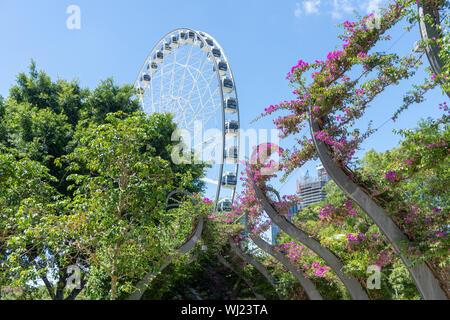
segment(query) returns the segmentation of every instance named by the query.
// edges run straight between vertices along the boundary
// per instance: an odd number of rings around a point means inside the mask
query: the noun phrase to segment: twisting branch
[[[56,297],[53,291],[53,288],[46,275],[44,275],[40,277],[43,281],[50,296],[52,300],[56,300]]]
[[[198,293],[196,290],[191,287],[187,287],[188,290],[194,295],[197,300],[204,300]]]
[[[260,188],[256,184],[253,180],[253,187],[255,191],[257,200],[270,218],[283,231],[312,250],[326,262],[336,274],[342,282],[353,299],[358,300],[369,300],[369,298],[364,290],[356,278],[348,274],[344,274],[342,270],[344,265],[336,255],[330,250],[320,244],[320,242],[313,238],[280,215],[272,205]],[[279,197],[278,192],[272,189],[277,195]]]
[[[274,278],[262,264],[251,256],[240,249],[238,245],[236,245],[234,241],[230,236],[229,241],[229,243],[232,249],[241,259],[250,264],[264,276],[268,281],[274,289],[278,296],[281,301],[283,298],[279,291],[280,290],[277,290],[276,280]]]
[[[435,45],[431,45],[427,42],[433,38],[437,38],[441,36],[441,35],[438,29],[430,23],[426,17],[427,16],[431,17],[435,23],[438,23],[438,18],[435,11],[431,8],[429,4],[423,4],[424,1],[419,1],[417,4],[418,9],[419,25],[420,34],[423,41],[425,45],[425,49],[428,59],[433,70],[436,74],[440,74],[442,71],[443,62],[439,56],[439,48]]]
[[[65,299],[66,300],[74,300],[78,295],[84,288],[87,283],[87,279],[86,279],[83,277],[80,282],[80,286],[78,288],[74,288]]]
[[[168,266],[170,265],[173,258],[173,256],[169,256],[165,261],[164,265],[159,268],[158,272],[151,272],[147,273],[143,279],[137,284],[136,289],[129,296],[126,300],[140,300],[142,296],[153,279]],[[185,242],[181,247],[177,249],[177,252],[182,255],[187,253],[193,248],[200,238],[201,234],[203,230],[204,221],[201,216],[194,232]],[[169,194],[166,201],[166,207],[167,209],[168,200],[171,196],[177,193],[183,193],[189,196],[195,205],[199,204],[195,198],[194,198],[192,194],[185,190],[181,190],[177,189]]]
[[[429,40],[434,38],[436,39],[442,36],[437,28],[429,22],[426,18],[426,16],[432,17],[435,23],[439,23],[439,14],[436,8],[432,8],[431,4],[427,3],[422,3],[425,1],[419,1],[418,4],[419,26],[421,37],[425,45],[425,51],[430,65],[433,72],[437,75],[441,74],[444,66],[444,62],[442,60],[439,56],[439,48],[434,44],[430,44]],[[440,81],[441,85],[445,85],[444,81],[441,78]],[[447,94],[450,98],[450,92],[446,91]]]
[[[350,179],[341,168],[333,160],[325,143],[316,137],[316,133],[321,129],[316,119],[313,118],[311,107],[309,105],[309,117],[311,136],[318,155],[326,171],[339,187],[364,210],[386,236],[388,240],[397,251],[401,252],[401,244],[410,242],[407,237],[384,211],[372,198]],[[404,255],[400,253],[400,258],[407,267],[423,299],[437,300],[446,299],[446,295],[440,287],[438,282],[428,267],[422,263],[416,263],[413,267],[410,260]]]
[[[248,212],[246,209],[245,214],[245,226],[252,241],[260,248],[267,253],[272,256],[284,265],[292,274],[298,281],[302,287],[305,291],[310,300],[316,300],[324,300],[315,286],[312,281],[305,277],[303,273],[299,272],[289,261],[283,254],[277,251],[269,244],[258,236],[254,234],[253,229],[249,222],[248,216]]]
[[[231,264],[226,261],[226,259],[219,254],[216,254],[216,256],[221,264],[223,265],[232,271],[241,279],[245,282],[252,291],[254,294],[256,299],[259,300],[265,300],[265,297],[257,292],[256,291],[251,281],[245,277],[234,268],[233,267]]]

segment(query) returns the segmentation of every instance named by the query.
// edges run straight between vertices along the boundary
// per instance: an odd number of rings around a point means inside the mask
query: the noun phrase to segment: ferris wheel
[[[134,85],[136,89],[143,110],[148,113],[172,113],[180,131],[185,153],[187,151],[189,163],[200,161],[210,164],[203,179],[205,186],[205,195],[213,199],[217,210],[224,211],[230,210],[235,197],[238,173],[239,149],[239,131],[240,127],[238,98],[233,74],[224,51],[216,40],[207,33],[193,30],[188,28],[179,28],[168,33],[160,39],[149,54],[140,70]],[[194,160],[190,156],[191,149],[194,153]]]

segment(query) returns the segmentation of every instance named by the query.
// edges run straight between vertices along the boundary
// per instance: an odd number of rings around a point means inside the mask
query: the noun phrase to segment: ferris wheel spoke
[[[204,91],[203,95],[199,96],[200,101],[201,105],[201,109],[199,111],[195,112],[194,111],[195,117],[195,118],[189,125],[196,119],[196,115],[203,111],[205,108],[209,103],[209,102],[213,102],[213,97],[218,93],[220,88],[218,86],[212,94],[211,91],[210,86],[211,82],[214,77],[214,74],[213,74],[210,81],[209,80],[208,87],[207,85],[208,90],[204,89]],[[210,94],[210,97],[203,105],[202,101],[207,92],[211,93]]]
[[[186,112],[184,107],[181,104],[179,99],[176,100],[176,101],[179,107],[179,109],[181,112],[182,117],[179,120],[179,122],[183,122],[184,123],[184,127],[181,127],[181,129],[185,129],[189,131],[186,125],[186,115],[185,117]]]
[[[193,107],[189,102],[187,99],[183,99],[185,104],[188,105],[189,105],[190,109],[191,107],[192,113],[195,113],[195,111]],[[189,74],[192,79],[194,78],[194,76],[190,70],[189,71],[189,67],[188,70],[187,70]]]
[[[216,113],[214,112],[215,113],[211,113],[211,115],[207,118],[205,122],[207,122],[205,123],[209,122],[209,120],[211,120],[215,115],[216,117]],[[219,109],[218,107],[215,111],[219,110]]]
[[[175,65],[174,61],[176,58],[176,52],[174,52],[173,55],[173,60],[169,63],[166,65],[166,69],[170,70],[167,75],[167,80],[169,84],[167,90],[165,90],[164,94],[166,103],[164,105],[168,106],[168,110],[173,110],[172,106],[174,101],[173,94],[174,81],[175,73]]]
[[[207,104],[211,99],[212,93],[211,95],[211,90],[209,82],[206,86],[207,87],[201,87],[200,89],[200,85],[197,85],[197,90],[199,102],[199,104],[203,106]],[[203,99],[205,96],[206,92],[209,92],[210,94],[210,99],[205,103],[203,103]],[[203,91],[203,95],[201,91],[201,89]]]
[[[179,52],[175,50],[174,55],[174,59],[172,73],[171,90],[171,94],[172,100],[174,96],[173,95],[175,83],[175,77],[177,61],[177,52]]]
[[[196,147],[203,147],[201,148],[205,147],[203,146],[208,144],[212,141],[216,139],[216,136],[211,136],[213,137],[210,137],[203,141],[194,145],[193,148],[194,149],[198,148]]]
[[[207,64],[207,60],[206,56],[205,56],[201,64],[201,68],[197,69],[197,77],[195,79],[192,87],[188,97],[188,101],[190,101],[192,94],[196,86],[198,88],[197,84],[201,74],[202,74],[204,66]]]
[[[164,60],[163,60],[160,65],[161,65],[161,79],[160,96],[160,101],[159,99],[160,106],[160,110],[158,111],[162,112],[164,111],[163,98],[164,79]]]
[[[205,106],[209,104],[210,102],[212,103],[214,102],[214,98],[219,92],[219,88],[216,88],[214,92],[212,93],[211,94],[210,89],[209,87],[208,89],[210,93],[210,96],[208,100],[206,101]]]
[[[183,129],[193,132],[191,126],[194,121],[192,121],[193,118],[196,113],[192,104],[187,102],[183,97],[180,97],[180,100],[182,100],[182,103],[180,103],[180,115],[183,117],[180,117],[180,121],[184,123],[184,125]],[[190,111],[188,109],[187,111],[187,106],[189,107]]]
[[[211,88],[211,84],[214,79],[216,75],[213,73],[210,78],[207,84],[208,90],[208,91],[211,95],[210,86]],[[205,90],[201,98],[203,99],[207,92],[206,90]]]
[[[190,61],[194,45],[195,44],[192,44],[189,51],[187,58],[186,65],[185,63],[183,75],[181,79],[181,85],[178,92],[178,97],[183,91],[185,78],[186,76],[186,70],[188,69],[188,65]]]
[[[154,103],[153,86],[153,78],[154,78],[152,75],[150,79],[149,90],[151,94],[151,105],[150,105],[153,110]],[[144,104],[143,106],[143,110],[145,108]],[[147,63],[148,66],[148,63],[152,63],[150,62]],[[144,96],[145,98],[145,95]]]
[[[194,115],[192,120],[190,124],[191,124],[197,119],[199,114],[201,114],[204,109],[209,105],[209,101],[213,101],[212,98],[217,92],[218,94],[218,89],[216,89],[213,94],[208,100]],[[204,122],[204,125],[208,124],[206,123],[208,122]]]
[[[197,112],[195,114],[193,117],[193,118],[189,124],[190,125],[196,120],[199,114],[204,110],[207,105],[206,103],[205,105],[203,105],[201,109]],[[205,126],[207,124],[209,120],[205,122],[204,123]],[[216,88],[215,92],[219,92],[217,91],[220,89]],[[210,98],[211,99],[212,95]],[[215,96],[215,93],[214,94]]]

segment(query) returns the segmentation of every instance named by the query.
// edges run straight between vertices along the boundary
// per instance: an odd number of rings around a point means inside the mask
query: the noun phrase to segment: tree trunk
[[[118,280],[116,276],[111,276],[111,285],[110,300],[116,300],[117,290],[117,282]]]

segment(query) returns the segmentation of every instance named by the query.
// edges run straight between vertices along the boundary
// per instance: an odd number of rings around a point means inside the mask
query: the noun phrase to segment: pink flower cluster
[[[276,250],[285,252],[289,259],[291,263],[293,263],[297,266],[300,271],[311,270],[312,274],[318,277],[325,278],[328,274],[331,269],[327,266],[321,266],[321,262],[317,261],[314,261],[310,264],[308,261],[310,257],[313,253],[312,250],[305,248],[305,246],[296,244],[293,240],[292,242],[282,244],[278,247],[273,248]]]
[[[301,72],[303,72],[309,65],[308,63],[302,60],[299,60],[297,64],[291,68],[291,71],[287,74],[286,79],[289,79],[297,70]]]
[[[336,208],[332,205],[331,204],[327,204],[326,206],[319,210],[319,220],[323,220],[326,217],[328,217],[335,213]]]
[[[366,239],[364,235],[360,232],[359,232],[356,237],[351,233],[347,235],[347,239],[350,246],[351,247],[352,247],[362,242]]]
[[[385,174],[385,178],[390,181],[392,182],[396,182],[395,181],[397,177],[398,176],[394,173],[396,172],[390,171],[389,171]]]

